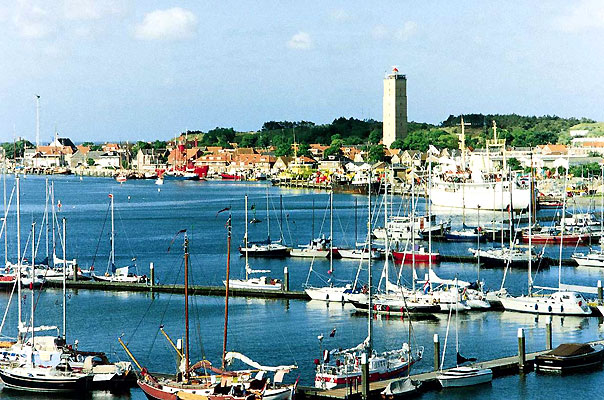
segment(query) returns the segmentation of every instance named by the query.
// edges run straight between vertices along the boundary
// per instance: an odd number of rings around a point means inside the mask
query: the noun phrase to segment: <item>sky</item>
[[[0,3],[0,141],[12,141],[15,136],[34,141],[36,128],[36,95],[40,96],[40,143],[51,141],[55,131],[77,142],[89,140],[99,142],[168,139],[187,129],[206,131],[218,126],[244,131],[258,129],[268,120],[304,120],[325,124],[340,116],[382,120],[382,78],[395,66],[408,77],[408,118],[413,121],[439,123],[451,114],[476,113],[509,113],[584,117],[604,121],[604,0],[553,1],[434,1],[430,0],[377,2],[360,1],[264,0],[260,1],[74,0],[6,0]]]

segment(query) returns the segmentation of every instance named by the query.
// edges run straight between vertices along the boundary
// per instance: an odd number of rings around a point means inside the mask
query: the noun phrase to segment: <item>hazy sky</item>
[[[568,1],[307,1],[21,0],[0,4],[0,141],[12,140],[14,132],[31,140],[35,137],[35,94],[41,95],[41,141],[49,141],[55,129],[76,141],[91,141],[169,138],[186,129],[207,130],[217,126],[231,126],[238,130],[255,130],[266,120],[309,120],[322,124],[340,116],[382,119],[382,78],[395,64],[408,78],[408,119],[437,123],[454,114],[475,112],[573,116],[604,120],[604,0]]]

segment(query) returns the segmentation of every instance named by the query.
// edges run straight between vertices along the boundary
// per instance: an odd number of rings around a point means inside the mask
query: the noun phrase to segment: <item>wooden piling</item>
[[[289,275],[288,268],[286,265],[284,268],[284,275],[283,290],[285,291],[289,291]]]
[[[603,292],[602,281],[600,280],[598,280],[597,285],[597,289],[598,303],[601,305],[603,302]]]
[[[368,400],[370,392],[369,371],[369,363],[367,358],[367,354],[362,354],[361,361],[361,370],[362,374],[361,375],[362,397],[363,400]]]
[[[438,333],[435,333],[433,338],[434,346],[434,371],[437,372],[440,368],[440,344],[439,337]]]
[[[551,350],[553,346],[552,345],[552,319],[550,315],[546,323],[546,350]]]
[[[150,262],[150,292],[153,292],[153,290],[155,279],[154,263],[152,262]]]
[[[518,365],[520,372],[524,372],[526,365],[525,339],[524,331],[523,328],[518,328]]]

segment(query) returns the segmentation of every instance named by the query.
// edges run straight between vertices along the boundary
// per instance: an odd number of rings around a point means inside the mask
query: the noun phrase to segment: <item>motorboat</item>
[[[491,369],[479,369],[467,366],[466,367],[462,366],[443,371],[436,377],[443,388],[454,387],[460,387],[471,386],[491,382],[493,373]]]
[[[566,343],[560,345],[556,348],[544,354],[535,357],[535,367],[537,372],[554,372],[561,373],[600,366],[604,360],[604,345],[600,344]]]
[[[579,266],[588,267],[604,267],[604,252],[601,250],[596,250],[590,249],[589,253],[573,253],[572,258]]]
[[[409,396],[413,394],[418,392],[421,386],[422,382],[417,380],[414,380],[409,377],[405,377],[399,379],[393,380],[389,382],[385,389],[381,393],[382,398],[385,400],[392,400],[403,397]]]
[[[242,246],[238,249],[241,255],[246,255],[250,257],[271,257],[278,258],[287,257],[291,249],[281,243],[272,241],[268,239],[264,241],[254,242],[249,242],[246,246]]]
[[[50,393],[61,393],[72,392],[83,393],[88,391],[88,386],[92,379],[92,374],[78,373],[71,370],[70,364],[64,363],[52,368],[47,368],[39,366],[23,366],[0,369],[0,377],[4,384],[4,388],[11,390]]]

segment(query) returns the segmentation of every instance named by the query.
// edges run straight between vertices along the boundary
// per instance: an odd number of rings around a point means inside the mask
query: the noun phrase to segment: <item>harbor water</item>
[[[60,201],[59,221],[64,217],[67,223],[67,259],[76,258],[83,269],[91,267],[100,275],[107,270],[110,245],[109,194],[114,194],[116,266],[136,263],[139,274],[149,274],[149,264],[154,263],[156,280],[164,284],[181,284],[183,280],[182,236],[174,237],[182,229],[187,229],[191,246],[191,284],[220,286],[225,277],[227,244],[225,223],[231,214],[233,230],[232,277],[243,277],[244,261],[237,251],[244,234],[244,194],[249,196],[249,218],[255,216],[263,222],[249,225],[249,240],[264,240],[267,236],[266,196],[269,192],[270,234],[272,240],[282,239],[290,246],[308,243],[313,236],[329,235],[329,195],[321,191],[280,189],[265,182],[167,182],[159,188],[153,181],[131,181],[121,184],[107,178],[54,177],[55,205]],[[301,385],[314,385],[314,359],[320,358],[322,349],[353,347],[363,341],[367,332],[367,317],[355,314],[351,306],[318,302],[234,298],[230,301],[228,349],[241,352],[264,365],[295,364],[299,367],[285,378],[291,382],[299,377]],[[173,339],[184,337],[184,300],[181,295],[70,290],[68,294],[67,338],[70,343],[77,339],[80,350],[105,351],[114,360],[128,359],[116,340],[121,336],[140,363],[152,371],[170,373],[176,370],[175,353],[159,331],[160,324]],[[545,348],[545,317],[506,312],[490,312],[459,314],[459,333],[460,353],[483,360],[516,354],[517,328],[524,328],[528,352]],[[533,399],[574,395],[595,396],[604,379],[601,371],[559,377],[530,374],[495,379],[491,385],[468,389],[427,393],[422,398],[466,398],[470,396],[485,398]],[[219,366],[223,339],[224,298],[195,296],[191,302],[191,360],[207,359]],[[365,240],[367,225],[367,197],[334,194],[333,235],[335,247],[349,247]],[[38,249],[38,259],[46,254],[46,228],[41,226],[45,206],[44,177],[28,176],[21,181],[22,250],[34,220],[42,237]],[[563,342],[582,342],[603,338],[601,318],[553,317],[553,345]],[[540,268],[534,279],[536,286],[557,286],[558,282],[595,287],[604,274],[600,269],[563,266],[560,275],[557,267]],[[444,344],[448,316],[444,314],[429,320],[413,322],[412,346],[425,346],[425,356],[412,372],[430,371],[432,367],[432,337],[437,332]],[[269,269],[273,278],[283,278],[283,267],[288,266],[291,290],[301,290],[309,275],[310,259],[252,259],[249,263],[253,269]],[[379,351],[400,347],[408,338],[408,322],[402,318],[374,318],[374,348]],[[329,279],[336,285],[352,282],[357,272],[359,261],[333,260],[334,274],[328,274],[329,259],[313,261],[309,284],[322,285]],[[36,325],[61,325],[62,306],[61,291],[47,289],[39,293],[35,317]],[[446,262],[434,266],[435,272],[445,279],[477,280],[478,270],[474,263]],[[505,285],[511,293],[520,294],[527,291],[527,270],[510,270]],[[432,246],[443,254],[466,256],[475,243],[436,243]],[[480,278],[488,289],[500,289],[504,270],[481,268]],[[16,260],[16,225],[13,201],[8,217],[8,259]],[[17,320],[14,300],[1,334],[15,336]],[[454,227],[461,226],[462,211],[434,210],[438,218],[451,219]],[[141,390],[133,389],[128,395],[95,394],[94,398],[145,398]],[[445,366],[454,366],[455,342],[452,335],[446,352]],[[587,251],[588,247],[565,246],[562,258],[568,258],[575,251]],[[383,261],[374,262],[374,283],[380,277]],[[465,216],[467,225],[475,225],[478,217],[473,210]],[[549,245],[544,254],[558,258],[559,247]],[[481,211],[480,221],[489,221],[500,214]],[[411,269],[405,265],[402,272],[403,282],[410,283]],[[24,290],[22,301],[28,311],[31,293]],[[9,298],[8,293],[0,293],[0,305],[4,310]],[[405,207],[396,196],[393,208],[395,214]],[[366,266],[360,273],[361,284],[367,281]],[[2,391],[0,398],[15,398],[16,394]],[[13,178],[7,178],[8,193],[13,188]],[[417,269],[420,277],[428,271],[424,265]],[[383,225],[383,216],[379,216],[373,225]],[[34,394],[20,397],[43,398]],[[335,327],[335,337],[328,336]]]

